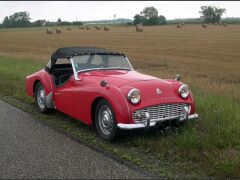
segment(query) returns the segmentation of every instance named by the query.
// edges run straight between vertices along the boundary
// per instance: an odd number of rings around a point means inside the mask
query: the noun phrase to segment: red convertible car
[[[195,103],[192,95],[187,85],[180,82],[178,78],[165,80],[142,74],[134,70],[125,54],[109,51],[103,48],[85,47],[67,47],[58,49],[52,56],[47,66],[43,69],[26,77],[25,83],[27,94],[30,96],[35,97],[37,106],[40,112],[44,113],[53,108],[77,119],[89,125],[94,125],[99,136],[106,140],[113,140],[116,136],[118,129],[130,129],[147,128],[152,127],[163,121],[173,121],[182,122],[199,117],[195,112]]]

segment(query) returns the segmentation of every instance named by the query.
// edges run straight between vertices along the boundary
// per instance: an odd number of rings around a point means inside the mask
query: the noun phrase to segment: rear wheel
[[[45,91],[43,86],[39,81],[36,85],[35,90],[35,98],[38,110],[42,113],[47,113],[48,111],[46,100],[46,96]]]
[[[105,140],[112,141],[114,140],[117,134],[117,126],[115,114],[111,106],[106,100],[102,99],[103,100],[100,100],[96,107],[95,114],[95,124],[97,132],[98,135]]]

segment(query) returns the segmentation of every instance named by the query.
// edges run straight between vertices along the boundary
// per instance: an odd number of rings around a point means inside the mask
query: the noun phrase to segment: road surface
[[[150,178],[138,171],[116,161],[111,158],[107,157],[102,153],[96,151],[44,125],[26,113],[0,100],[0,179],[19,178],[35,178],[39,179],[46,178],[62,178],[66,179],[79,178],[144,178]]]

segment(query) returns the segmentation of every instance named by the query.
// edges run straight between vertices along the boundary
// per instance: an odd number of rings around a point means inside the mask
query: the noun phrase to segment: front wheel
[[[113,110],[111,106],[107,101],[103,99],[104,100],[100,100],[96,107],[95,114],[95,122],[97,133],[99,136],[105,140],[112,141],[114,140],[117,134],[117,129],[116,118]]]
[[[43,86],[39,81],[36,85],[35,90],[35,98],[38,110],[42,113],[47,113],[48,111],[46,100],[46,96],[45,91]]]

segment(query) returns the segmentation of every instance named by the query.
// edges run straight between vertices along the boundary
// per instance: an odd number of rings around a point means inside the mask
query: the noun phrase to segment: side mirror
[[[181,79],[181,75],[179,74],[177,74],[175,80],[180,81]]]

